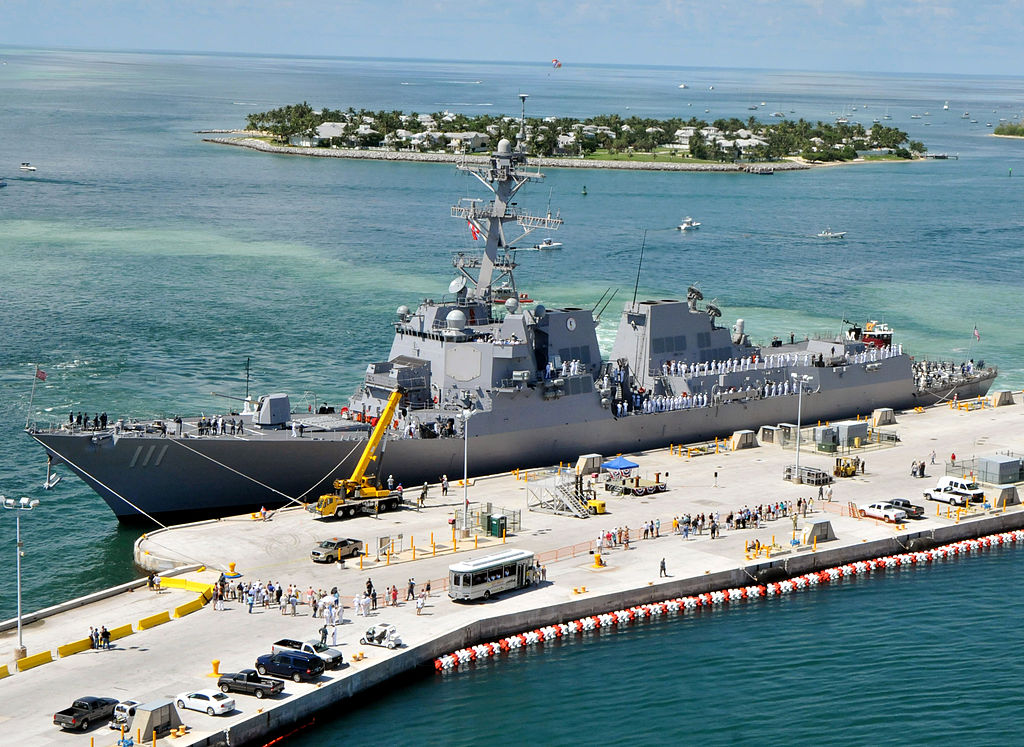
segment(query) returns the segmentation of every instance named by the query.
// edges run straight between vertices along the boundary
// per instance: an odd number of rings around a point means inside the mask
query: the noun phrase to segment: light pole
[[[798,412],[797,423],[796,446],[796,454],[795,473],[792,481],[798,484],[802,483],[802,478],[799,471],[799,463],[801,440],[802,395],[804,384],[814,380],[810,375],[800,375],[796,373],[792,373],[791,378],[795,381],[798,388]]]
[[[1,505],[6,509],[15,510],[16,526],[17,579],[17,620],[18,642],[15,652],[15,660],[21,659],[26,656],[26,650],[23,644],[22,633],[21,581],[21,566],[22,544],[20,537],[20,511],[31,511],[39,505],[39,500],[22,497],[19,502],[12,498],[0,497]]]
[[[468,495],[468,422],[470,411],[463,409],[462,413],[464,440],[464,475],[463,479],[464,491],[463,530],[469,530],[468,511],[469,506]]]

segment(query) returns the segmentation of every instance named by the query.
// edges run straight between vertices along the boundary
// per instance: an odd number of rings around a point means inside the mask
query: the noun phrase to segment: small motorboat
[[[545,238],[545,239],[534,247],[534,248],[538,250],[560,249],[564,246],[561,242],[557,242],[550,238]]]
[[[678,226],[678,230],[685,231],[698,229],[702,223],[694,221],[689,215],[683,219],[682,223]]]
[[[22,162],[18,168],[22,171],[31,171],[33,172],[37,170],[35,166],[32,165],[28,162]]]
[[[844,231],[840,232],[835,232],[830,229],[830,227],[828,227],[821,232],[817,234],[817,237],[825,239],[840,239],[844,238],[847,232]]]

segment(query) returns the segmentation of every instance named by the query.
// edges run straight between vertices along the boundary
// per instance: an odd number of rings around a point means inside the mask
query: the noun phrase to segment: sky
[[[541,0],[437,2],[430,0],[43,0],[1,0],[0,5],[0,46],[252,53],[256,54],[524,61],[558,59],[566,63],[589,63],[789,69],[970,74],[1020,74],[1024,57],[1024,0],[609,0]]]

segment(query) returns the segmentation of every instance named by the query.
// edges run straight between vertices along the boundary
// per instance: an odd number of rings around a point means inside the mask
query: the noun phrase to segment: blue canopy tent
[[[628,476],[631,470],[638,467],[639,465],[628,460],[621,456],[618,456],[603,463],[602,468],[608,470],[615,476]]]

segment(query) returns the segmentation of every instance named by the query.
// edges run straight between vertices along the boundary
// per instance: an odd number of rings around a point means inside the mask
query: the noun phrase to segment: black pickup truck
[[[262,678],[254,669],[245,669],[237,673],[228,673],[221,676],[218,681],[218,688],[225,693],[233,692],[252,695],[259,699],[283,692],[284,686],[283,681],[269,678]]]
[[[889,500],[889,503],[896,508],[903,510],[907,515],[908,518],[918,519],[924,517],[924,507],[913,504],[908,500],[903,498],[894,498]]]
[[[118,699],[89,696],[85,696],[75,700],[71,707],[62,710],[54,714],[53,723],[66,730],[79,729],[86,732],[91,724],[109,720],[112,716],[114,708],[118,703]]]

